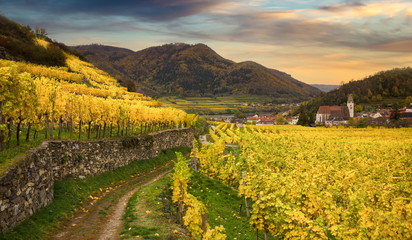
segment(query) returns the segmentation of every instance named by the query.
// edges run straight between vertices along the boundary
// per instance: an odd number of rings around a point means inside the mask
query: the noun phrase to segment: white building
[[[352,94],[350,94],[348,98],[347,105],[348,106],[320,106],[317,112],[315,124],[320,125],[337,125],[345,123],[349,118],[354,117],[354,103]]]

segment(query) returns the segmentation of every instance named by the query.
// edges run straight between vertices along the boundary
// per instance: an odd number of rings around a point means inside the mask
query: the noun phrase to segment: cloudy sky
[[[224,57],[238,62],[249,60],[257,62],[265,66],[287,72],[299,80],[308,83],[337,84],[355,79],[356,80],[380,71],[397,67],[412,66],[412,0],[367,0],[361,1],[337,0],[188,0],[0,0],[0,13],[24,25],[46,28],[51,38],[72,45],[97,43],[139,50],[149,47],[174,42],[197,43],[205,43]]]

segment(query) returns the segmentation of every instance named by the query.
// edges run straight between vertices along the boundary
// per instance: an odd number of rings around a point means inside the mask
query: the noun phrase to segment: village
[[[386,108],[379,108],[373,111],[367,111],[363,110],[359,111],[355,111],[355,104],[352,95],[348,95],[347,106],[320,106],[317,111],[315,121],[311,126],[324,126],[328,127],[335,126],[386,126],[395,120],[402,126],[412,126],[412,103],[401,108],[395,110],[390,103]],[[260,115],[256,114],[252,114],[243,117],[233,116],[219,116],[215,117],[209,116],[208,119],[214,121],[230,123],[235,123],[238,125],[248,124],[255,125],[283,125],[287,124],[292,125],[297,125],[299,120],[299,115],[292,115],[293,111],[289,110],[278,114],[264,114]]]

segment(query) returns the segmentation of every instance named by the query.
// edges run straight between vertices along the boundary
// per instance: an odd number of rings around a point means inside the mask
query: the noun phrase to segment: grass
[[[234,239],[243,240],[251,240],[256,239],[256,231],[250,226],[249,221],[246,215],[244,207],[242,208],[242,212],[240,212],[240,208],[241,200],[238,196],[238,192],[216,180],[210,178],[198,172],[192,171],[192,176],[189,183],[189,192],[195,196],[206,205],[208,212],[208,222],[212,227],[222,225],[225,227],[225,232],[228,240]],[[259,239],[263,239],[263,232],[259,231]],[[274,239],[273,237],[269,236],[269,239]]]
[[[25,153],[30,149],[37,147],[42,143],[44,139],[38,139],[36,140],[22,143],[21,146],[18,146],[12,147],[3,151],[0,151],[0,176],[4,174],[10,167],[16,164],[24,157],[24,153]]]
[[[171,193],[170,189],[171,179],[169,175],[150,185],[144,187],[137,191],[129,200],[124,217],[124,226],[121,235],[121,239],[151,239],[155,240],[162,239],[184,239],[188,238],[180,228],[176,224],[174,219],[165,217],[175,213],[174,209],[170,209],[170,199],[167,199]],[[211,227],[223,225],[228,240],[252,240],[256,239],[256,231],[250,225],[244,209],[240,213],[240,205],[242,201],[238,196],[238,192],[216,180],[210,178],[200,173],[192,171],[192,176],[189,183],[189,192],[195,196],[206,205],[208,212],[208,222]],[[264,235],[262,231],[259,232],[259,239],[264,239]],[[270,236],[269,239],[276,239]]]
[[[184,154],[189,152],[189,148],[178,148],[164,151],[156,158],[132,162],[131,164],[99,175],[88,177],[84,179],[74,179],[70,178],[55,182],[54,197],[54,201],[49,205],[43,208],[27,219],[19,225],[12,231],[8,233],[0,235],[0,240],[40,239],[44,239],[56,227],[64,220],[71,216],[74,211],[82,206],[82,204],[88,201],[88,196],[98,194],[104,188],[112,187],[130,179],[139,174],[145,173],[175,158],[175,151],[182,151]]]
[[[166,217],[164,211],[162,210],[164,198],[162,195],[164,189],[169,187],[171,180],[169,174],[155,182],[140,189],[129,199],[124,216],[123,215],[124,225],[121,234],[121,239],[142,239],[151,240],[170,239],[168,240],[177,239],[192,239],[187,236],[185,231],[178,225],[174,223],[172,219]]]

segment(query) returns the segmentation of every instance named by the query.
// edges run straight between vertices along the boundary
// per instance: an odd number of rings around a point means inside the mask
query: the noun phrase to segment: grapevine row
[[[173,185],[172,187],[173,191],[172,200],[177,205],[179,217],[180,220],[191,233],[195,239],[202,240],[225,240],[226,236],[223,232],[226,230],[222,226],[218,226],[212,229],[207,222],[207,210],[205,205],[194,196],[188,192],[188,184],[191,175],[187,160],[183,157],[181,153],[177,152],[177,159],[175,163],[173,177],[172,175]]]
[[[192,154],[199,159],[199,169],[210,176],[239,189],[239,195],[253,201],[250,223],[255,228],[277,237],[292,239],[412,239],[412,157],[412,129],[346,129],[342,128],[330,129],[293,126],[249,126],[241,130],[232,130],[227,126],[218,126],[214,133],[215,143],[194,150]],[[229,151],[224,144],[233,143],[235,133],[240,147],[240,153]]]
[[[2,93],[0,97],[0,150],[9,144],[15,134],[16,145],[20,145],[20,136],[22,128],[27,129],[26,141],[37,137],[39,132],[43,131],[46,138],[60,138],[62,133],[66,132],[71,137],[76,135],[80,138],[84,133],[91,139],[91,133],[95,132],[95,137],[108,137],[114,135],[125,135],[164,128],[173,128],[192,124],[195,119],[181,110],[165,107],[160,103],[138,93],[127,92],[125,88],[119,87],[114,78],[95,68],[89,63],[84,62],[73,56],[67,55],[67,68],[57,68],[4,60],[0,60],[0,88]]]

